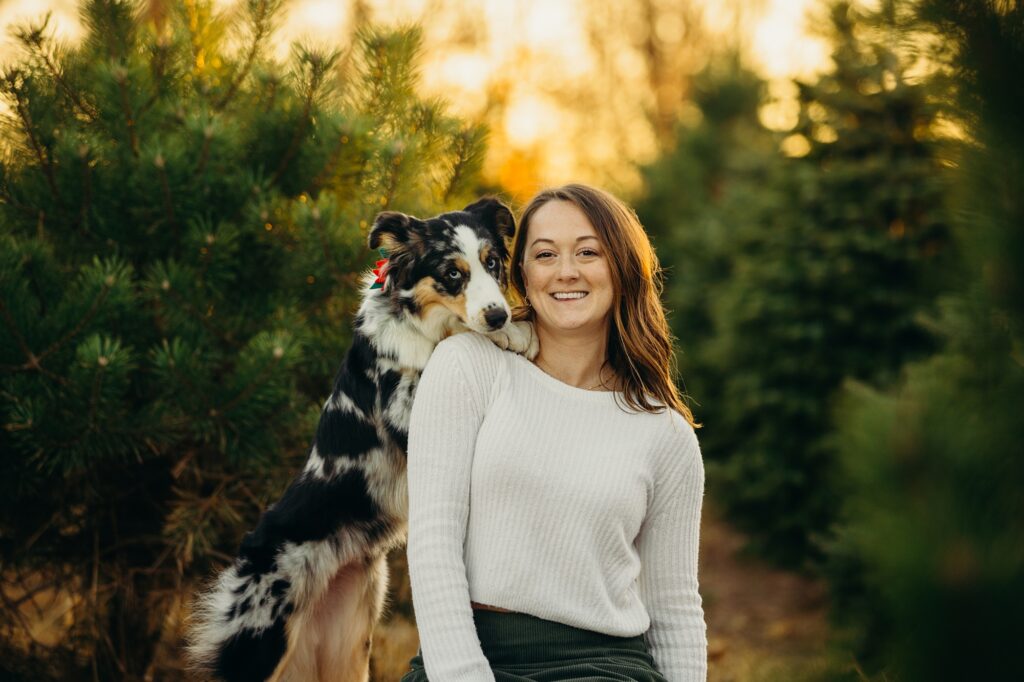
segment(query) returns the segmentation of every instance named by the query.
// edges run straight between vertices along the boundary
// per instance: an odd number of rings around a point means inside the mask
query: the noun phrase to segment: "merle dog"
[[[371,637],[387,592],[386,552],[404,542],[407,524],[406,450],[409,414],[419,377],[435,345],[449,334],[469,330],[488,334],[498,345],[534,356],[538,347],[528,323],[510,322],[510,310],[503,295],[509,254],[506,242],[516,230],[511,211],[495,199],[486,198],[458,211],[423,220],[392,211],[379,214],[368,237],[371,250],[383,246],[389,254],[384,287],[374,289],[372,276],[366,280],[351,344],[321,415],[305,468],[243,541],[236,560],[197,601],[190,632],[189,656],[195,666],[225,680],[326,681],[366,681]]]

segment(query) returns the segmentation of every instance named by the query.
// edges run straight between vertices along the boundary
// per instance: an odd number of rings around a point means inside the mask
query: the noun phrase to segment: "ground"
[[[702,525],[700,571],[700,582],[708,628],[709,652],[709,682],[766,682],[770,680],[819,679],[828,669],[827,591],[824,583],[793,573],[772,568],[762,562],[743,554],[744,537],[721,519],[714,509],[706,506]]]

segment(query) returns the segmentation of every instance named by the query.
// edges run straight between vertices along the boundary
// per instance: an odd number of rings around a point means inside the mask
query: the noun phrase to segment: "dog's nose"
[[[503,327],[508,318],[508,314],[503,308],[497,307],[488,309],[484,313],[484,318],[490,329],[495,330],[499,329]]]

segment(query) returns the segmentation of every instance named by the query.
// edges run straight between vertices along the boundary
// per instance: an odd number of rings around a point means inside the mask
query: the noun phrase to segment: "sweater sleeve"
[[[441,682],[489,682],[495,679],[477,636],[471,607],[464,555],[472,463],[478,430],[483,420],[488,394],[486,379],[487,359],[479,345],[484,339],[462,339],[473,335],[463,334],[441,343],[434,351],[419,382],[411,416],[408,447],[409,536],[407,553],[414,608],[427,678]]]
[[[707,673],[707,651],[706,628],[698,584],[698,558],[701,509],[704,489],[704,467],[695,434],[680,418],[668,443],[668,452],[662,453],[660,471],[654,483],[654,492],[649,511],[636,542],[641,562],[639,581],[640,596],[651,618],[651,625],[646,635],[649,648],[658,668],[670,682],[705,682]]]

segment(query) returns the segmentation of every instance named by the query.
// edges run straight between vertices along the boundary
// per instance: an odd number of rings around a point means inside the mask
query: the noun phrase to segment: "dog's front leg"
[[[503,329],[487,333],[486,336],[502,349],[506,349],[523,355],[528,359],[533,360],[539,352],[539,340],[532,323],[528,321],[514,321],[507,324]]]

